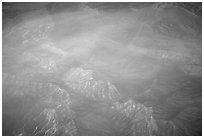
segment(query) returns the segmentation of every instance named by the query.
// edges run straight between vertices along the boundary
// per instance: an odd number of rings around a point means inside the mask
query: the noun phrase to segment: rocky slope
[[[202,121],[202,43],[201,16],[199,11],[189,7],[193,3],[76,3],[3,3],[3,23],[2,68],[3,72],[2,76],[3,128],[3,135],[127,135],[201,135]],[[184,5],[188,5],[186,9]]]

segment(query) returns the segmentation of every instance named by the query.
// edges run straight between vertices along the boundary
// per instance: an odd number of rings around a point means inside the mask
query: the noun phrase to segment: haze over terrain
[[[3,101],[3,135],[107,135],[202,135],[202,129],[202,60],[202,18],[198,8],[186,8],[182,6],[194,5],[198,6],[202,3],[185,3],[179,6],[175,3],[3,3],[2,61],[3,79],[2,97]]]

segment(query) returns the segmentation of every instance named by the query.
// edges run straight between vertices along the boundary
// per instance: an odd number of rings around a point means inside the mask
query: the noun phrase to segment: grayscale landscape
[[[176,2],[172,3],[126,2],[98,2],[64,3],[58,2],[48,3],[24,3],[2,2],[2,135],[7,136],[77,136],[193,136],[202,136],[202,3],[180,3]]]

